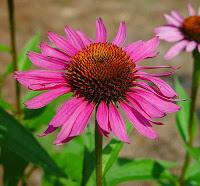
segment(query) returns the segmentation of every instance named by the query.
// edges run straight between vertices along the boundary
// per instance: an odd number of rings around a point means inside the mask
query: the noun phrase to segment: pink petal
[[[54,142],[54,144],[59,144],[67,138],[68,138],[73,127],[75,122],[81,113],[85,111],[87,104],[86,100],[85,102],[84,100],[71,115],[64,124],[63,124],[61,129]]]
[[[81,50],[84,48],[85,48],[85,46],[83,42],[79,36],[71,27],[67,26],[65,29],[66,34],[68,35],[68,39],[70,42],[74,47],[75,48],[80,51]]]
[[[190,2],[188,5],[188,12],[190,16],[192,16],[196,15],[196,13],[192,5],[191,4]]]
[[[143,43],[138,49],[139,50],[134,50],[130,55],[131,59],[135,62],[138,62],[144,60],[144,59],[153,57],[157,55],[157,54],[156,50],[160,42],[158,38],[159,37],[156,37],[148,41]]]
[[[51,121],[49,125],[51,125],[55,127],[59,127],[63,125],[68,119],[75,111],[78,107],[81,103],[82,105],[83,100],[79,98],[80,99],[76,98],[73,98],[69,100],[64,103],[59,109],[57,113]]]
[[[164,15],[164,16],[166,20],[167,24],[174,26],[179,27],[182,25],[182,22],[179,21],[173,17],[167,14]]]
[[[41,137],[45,136],[53,132],[58,128],[56,127],[52,127],[54,126],[49,125],[47,129],[37,136]]]
[[[152,93],[148,91],[140,89],[135,89],[137,88],[131,90],[133,90],[133,95],[132,93],[133,99],[137,94],[137,98],[138,97],[144,98],[142,100],[144,99],[152,105],[157,108],[161,111],[165,113],[172,113],[176,112],[181,109],[180,108],[179,106],[169,101],[165,101],[165,100],[159,98],[159,97]],[[131,93],[128,94],[131,95]]]
[[[200,53],[200,44],[198,44],[198,50]]]
[[[177,94],[166,82],[159,78],[155,77],[143,76],[141,74],[140,79],[141,79],[152,82],[153,84],[157,86],[157,87],[160,91],[161,93],[167,97],[173,97],[177,96]]]
[[[70,91],[70,88],[66,87],[62,87],[60,88],[54,89],[47,92],[43,93],[38,96],[37,96],[30,100],[25,103],[26,107],[30,109],[35,109],[40,108],[47,105],[48,104],[53,100],[58,97],[67,93]]]
[[[119,28],[118,32],[112,43],[119,46],[123,44],[125,41],[127,33],[126,32],[126,27],[125,22],[121,22]]]
[[[96,42],[99,43],[105,43],[107,40],[107,33],[106,28],[101,18],[99,18],[98,20],[97,18],[96,25]]]
[[[172,12],[171,10],[171,15],[175,18],[180,22],[183,22],[184,20],[183,16],[178,12],[173,10]]]
[[[85,46],[89,46],[92,42],[91,39],[90,39],[82,32],[78,30],[76,31],[79,36],[82,40]]]
[[[191,52],[196,48],[197,44],[195,41],[191,41],[187,44],[186,49],[186,51],[189,52]]]
[[[137,95],[138,94],[131,93],[127,94],[133,99],[128,99],[131,103],[132,104],[137,103],[151,118],[160,118],[165,116],[166,114],[160,110],[154,105],[152,104],[142,97]],[[143,115],[145,116],[144,113]]]
[[[161,26],[163,27],[159,27],[155,29],[156,34],[159,38],[169,42],[175,42],[183,39],[184,38],[183,34],[178,30],[180,29],[170,26]]]
[[[157,96],[164,100],[168,101],[172,101],[174,102],[179,100],[172,98],[175,96],[171,97],[167,97],[160,92],[161,91],[157,89],[153,87],[152,87],[149,85],[143,82],[135,82],[134,81],[133,86],[142,88],[143,89],[147,90],[153,93]]]
[[[114,135],[118,137],[121,141],[123,141],[127,143],[129,143],[129,141],[126,131],[125,124],[122,118],[120,113],[119,112],[113,104],[114,103],[110,103],[109,106],[109,120],[111,129]]]
[[[109,132],[104,131],[100,126],[98,126],[98,130],[101,135],[104,136],[108,137],[109,133]]]
[[[41,43],[40,46],[41,51],[43,55],[56,58],[69,62],[67,61],[71,61],[69,60],[72,59],[63,52],[58,50],[58,49],[51,47],[45,43]]]
[[[77,136],[81,134],[84,130],[89,120],[94,109],[94,105],[93,103],[89,103],[84,110],[84,112],[81,112],[77,118],[70,133],[70,137]]]
[[[176,56],[182,51],[184,50],[188,42],[189,41],[183,40],[179,42],[172,46],[165,55],[164,57],[166,60],[170,60]]]
[[[65,78],[63,72],[59,72],[42,70],[29,70],[31,71],[22,72],[24,71],[18,72],[20,71],[15,72],[14,76],[16,80],[18,80],[21,84],[30,89],[35,90],[46,90],[63,86],[67,85],[66,79]]]
[[[48,35],[50,41],[54,43],[56,46],[57,47],[61,49],[66,52],[69,56],[73,57],[78,51],[78,50],[71,45],[65,38],[56,34],[57,33],[50,32]]]
[[[108,118],[109,113],[108,108],[105,102],[103,101],[102,100],[98,106],[97,113],[96,112],[96,117],[98,124],[101,128],[102,129],[105,131],[109,132],[110,131],[109,127]]]
[[[67,63],[65,61],[55,58],[43,56],[44,55],[40,54],[34,52],[30,52],[27,54],[29,59],[30,59],[32,63],[39,67],[45,68],[51,70],[62,70],[66,69],[67,65]]]
[[[156,139],[158,137],[155,131],[153,130],[151,125],[147,119],[146,119],[133,108],[131,107],[127,104],[123,102],[121,102],[120,105],[123,110],[124,110],[127,117],[131,122],[132,124],[136,129],[139,133],[147,137],[148,138],[152,139]]]
[[[144,41],[138,40],[140,41],[137,41],[131,44],[124,48],[123,47],[124,51],[126,51],[129,56],[130,54],[135,52],[139,50],[144,44]]]

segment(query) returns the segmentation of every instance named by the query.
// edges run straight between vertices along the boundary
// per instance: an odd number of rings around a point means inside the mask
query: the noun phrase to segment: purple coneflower
[[[186,50],[187,52],[191,52],[197,48],[200,53],[200,7],[197,14],[191,4],[188,4],[188,9],[189,15],[190,16],[185,18],[176,11],[171,11],[171,13],[169,14],[164,15],[167,23],[165,26],[162,26],[155,29],[156,34],[160,37],[159,38],[169,42],[176,42],[176,44],[169,49],[165,56],[165,59],[169,60],[178,55],[181,51]]]
[[[129,142],[127,133],[125,123],[119,111],[120,107],[125,113],[129,120],[139,133],[149,138],[154,139],[158,136],[151,126],[158,125],[162,123],[153,121],[154,118],[160,118],[164,116],[168,113],[176,112],[180,108],[175,103],[177,94],[168,84],[158,77],[171,75],[174,71],[173,67],[165,66],[139,66],[139,62],[147,58],[155,57],[157,54],[156,50],[159,44],[159,40],[157,37],[147,41],[139,41],[132,43],[125,47],[121,47],[126,39],[126,27],[124,21],[120,24],[118,32],[112,42],[108,42],[106,29],[102,19],[96,20],[96,39],[92,40],[79,30],[75,31],[71,27],[67,26],[65,30],[67,37],[63,37],[54,33],[49,33],[49,39],[55,47],[55,48],[45,43],[40,44],[41,54],[29,51],[28,56],[34,65],[47,69],[45,70],[33,70],[22,72],[15,72],[15,77],[18,81],[29,89],[37,91],[49,90],[24,103],[28,109],[34,109],[40,108],[46,105],[56,98],[69,92],[73,93],[72,98],[64,103],[59,109],[56,115],[50,123],[47,129],[43,132],[42,136],[54,132],[56,129],[61,128],[54,143],[57,144],[62,144],[81,134],[84,130],[88,122],[93,111],[96,109],[96,119],[98,123],[99,132],[103,135],[107,135],[111,132],[122,141]],[[155,74],[150,74],[142,70],[149,69],[157,69],[158,68],[171,68],[170,72]]]

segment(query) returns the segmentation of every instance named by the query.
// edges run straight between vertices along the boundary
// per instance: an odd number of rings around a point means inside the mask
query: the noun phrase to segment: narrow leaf
[[[178,104],[180,105],[181,109],[176,115],[176,122],[178,130],[182,138],[186,143],[188,140],[188,130],[189,114],[190,102],[188,97],[180,83],[178,79],[179,78],[175,78],[175,88],[180,98],[180,99],[184,99],[186,101],[180,101]]]

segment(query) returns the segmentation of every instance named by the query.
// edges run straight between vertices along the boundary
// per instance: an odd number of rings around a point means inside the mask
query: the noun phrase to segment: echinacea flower
[[[43,107],[59,96],[72,92],[74,96],[63,104],[49,124],[48,128],[41,135],[46,135],[55,131],[56,129],[61,128],[54,143],[57,144],[62,144],[81,134],[87,125],[93,111],[96,110],[96,117],[98,124],[99,132],[103,135],[107,135],[112,132],[116,137],[125,142],[129,142],[125,123],[120,113],[119,108],[123,110],[130,121],[140,134],[152,139],[158,138],[152,127],[154,125],[159,125],[162,123],[153,121],[154,118],[160,118],[164,116],[168,113],[176,112],[180,108],[175,103],[177,94],[166,82],[158,77],[171,75],[174,71],[173,67],[165,66],[139,66],[139,62],[147,58],[151,58],[157,55],[156,49],[160,43],[157,37],[147,41],[138,41],[121,48],[126,38],[126,27],[124,21],[120,24],[118,32],[112,42],[108,42],[106,29],[102,19],[96,20],[96,38],[94,41],[86,36],[83,32],[74,30],[68,26],[65,29],[67,37],[63,37],[54,33],[49,33],[49,39],[55,47],[55,48],[45,43],[40,44],[41,54],[29,51],[28,56],[34,65],[47,69],[45,70],[33,70],[22,72],[15,72],[15,77],[18,81],[29,89],[37,91],[49,90],[24,103],[28,109],[35,109]],[[164,73],[152,74],[142,71],[148,69],[157,69],[159,68],[167,68],[172,70]]]
[[[184,50],[188,52],[191,52],[196,49],[200,52],[200,9],[199,7],[198,13],[195,11],[191,4],[188,4],[188,7],[189,17],[184,18],[183,16],[176,11],[171,11],[171,13],[169,14],[164,15],[165,18],[167,23],[163,26],[156,28],[155,31],[157,35],[159,38],[169,42],[176,42],[168,51],[165,56],[165,59],[169,60],[176,56],[182,51]]]

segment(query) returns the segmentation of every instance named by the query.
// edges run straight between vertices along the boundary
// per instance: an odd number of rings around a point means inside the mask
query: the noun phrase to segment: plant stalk
[[[17,58],[16,43],[15,22],[15,9],[13,0],[7,0],[8,10],[9,18],[9,22],[10,38],[11,51],[13,67],[13,71],[17,71],[18,69]],[[18,82],[16,80],[15,82],[15,101],[16,115],[18,116],[20,113],[20,86]]]
[[[194,135],[193,131],[194,125],[194,120],[196,104],[197,95],[200,82],[200,54],[197,49],[193,53],[193,57],[194,61],[193,66],[192,85],[191,95],[190,98],[191,100],[189,118],[189,127],[188,129],[189,139],[187,143],[187,144],[189,147],[193,147]],[[179,180],[181,186],[184,186],[185,175],[188,167],[190,163],[191,159],[190,155],[186,152],[184,161]]]
[[[96,186],[102,186],[102,146],[103,142],[102,135],[99,133],[98,128],[98,124],[96,119],[96,115],[95,118],[95,156],[96,178]]]

